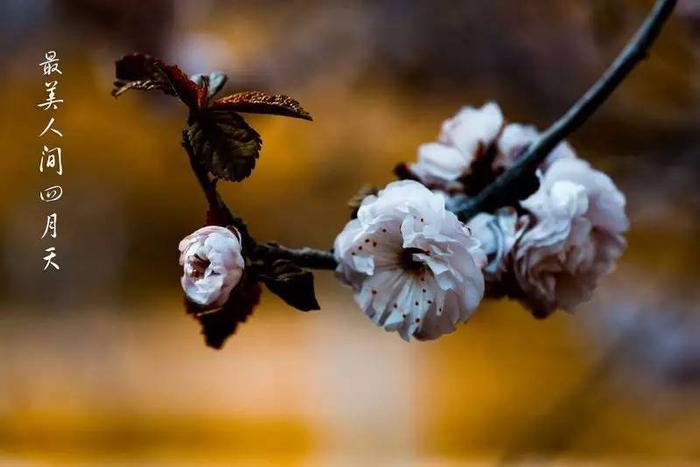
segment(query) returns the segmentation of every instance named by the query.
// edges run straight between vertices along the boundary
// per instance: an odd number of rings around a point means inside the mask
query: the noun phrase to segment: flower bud
[[[180,257],[179,262],[184,271],[181,280],[182,287],[188,299],[195,304],[206,309],[216,309],[222,307],[227,301],[231,291],[238,283],[242,276],[245,264],[241,251],[240,235],[237,230],[216,226],[206,226],[185,237],[179,244]]]

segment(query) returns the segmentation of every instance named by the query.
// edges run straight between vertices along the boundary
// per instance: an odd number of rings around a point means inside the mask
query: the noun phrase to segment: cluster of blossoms
[[[539,189],[517,205],[479,214],[463,225],[449,208],[454,199],[472,196],[510,167],[539,134],[533,126],[506,123],[499,107],[492,102],[480,108],[465,107],[443,124],[437,141],[419,147],[417,162],[405,167],[413,180],[394,181],[376,194],[364,198],[355,216],[335,239],[334,252],[339,280],[352,287],[356,301],[368,317],[388,331],[396,331],[404,339],[432,340],[455,330],[456,325],[467,320],[484,297],[508,296],[519,300],[540,318],[559,308],[567,310],[590,298],[599,277],[611,271],[626,246],[622,235],[628,227],[624,196],[607,175],[590,167],[566,142],[556,147],[538,169]],[[180,245],[181,261],[185,271],[181,282],[189,299],[201,306],[220,307],[244,273],[240,242],[235,232],[221,227],[206,227],[186,238]]]
[[[407,168],[418,181],[393,182],[375,196],[366,198],[359,209],[357,218],[349,222],[334,244],[339,278],[354,288],[356,301],[371,319],[389,331],[398,331],[403,338],[432,339],[453,331],[457,323],[465,321],[478,305],[484,294],[491,297],[506,296],[519,299],[538,317],[546,316],[558,308],[568,310],[589,299],[600,276],[611,271],[626,246],[622,233],[628,228],[624,196],[607,176],[579,158],[567,143],[559,144],[538,169],[539,189],[517,206],[503,208],[494,213],[480,213],[463,226],[445,207],[445,202],[477,192],[516,162],[523,151],[539,134],[533,126],[506,123],[500,109],[494,102],[479,108],[466,107],[444,122],[437,141],[419,146],[417,162]]]

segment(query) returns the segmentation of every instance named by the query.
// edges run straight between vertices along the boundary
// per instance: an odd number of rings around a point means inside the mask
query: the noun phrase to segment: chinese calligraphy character
[[[55,259],[57,255],[55,252],[56,248],[54,247],[50,247],[46,249],[45,248],[45,252],[49,254],[42,259],[46,262],[45,266],[43,270],[46,271],[50,266],[56,269],[56,270],[60,270],[60,268],[58,264],[53,261],[54,257]]]
[[[39,195],[41,200],[47,202],[53,202],[58,200],[63,196],[63,191],[62,186],[55,186],[49,187],[41,191]]]
[[[47,131],[51,131],[61,137],[63,137],[63,134],[58,130],[52,127],[55,120],[52,116],[48,124],[45,128],[40,134],[39,137],[41,137],[45,135]]]
[[[44,76],[50,76],[45,83],[45,101],[36,105],[44,111],[51,110],[56,111],[64,99],[57,98],[58,76],[63,74],[59,67],[59,59],[55,50],[45,52],[45,60],[38,65],[43,71]],[[51,148],[43,144],[39,166],[39,172],[44,173],[46,168],[60,176],[63,176],[62,155],[62,148],[59,146]],[[58,214],[54,212],[46,216],[45,227],[41,236],[42,240],[46,238],[56,239],[58,234],[57,228]],[[63,195],[63,188],[59,185],[47,187],[39,192],[39,197],[41,201],[48,203],[60,200]],[[52,246],[45,249],[46,256],[42,258],[45,263],[43,270],[46,271],[50,269],[60,270],[60,266],[55,260],[57,256],[56,247]],[[63,138],[63,133],[54,127],[55,119],[53,115],[39,135],[40,139],[50,132],[59,137]]]
[[[57,54],[54,50],[46,52],[45,57],[46,61],[42,62],[39,66],[43,67],[43,71],[44,75],[50,75],[54,73],[62,74],[62,71],[58,67],[58,63],[60,59],[57,58]]]
[[[63,175],[62,160],[62,149],[59,147],[57,147],[50,149],[45,145],[43,146],[42,155],[39,167],[40,172],[43,173],[44,171],[44,167],[51,168],[55,168],[58,175]]]
[[[53,213],[48,215],[46,221],[46,226],[44,232],[41,237],[41,240],[45,238],[47,234],[51,236],[54,240],[57,236],[57,213]]]
[[[44,110],[50,110],[48,109],[57,110],[58,108],[58,104],[63,103],[63,99],[56,99],[56,89],[59,81],[53,81],[45,82],[47,96],[44,102],[37,105],[37,107],[40,107]]]

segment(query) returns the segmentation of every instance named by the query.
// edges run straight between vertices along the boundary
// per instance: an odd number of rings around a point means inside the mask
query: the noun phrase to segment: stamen
[[[414,254],[418,254],[425,253],[424,251],[418,248],[403,248],[399,254],[399,261],[401,265],[405,270],[412,271],[423,274],[425,270],[425,264],[420,261],[414,260]]]

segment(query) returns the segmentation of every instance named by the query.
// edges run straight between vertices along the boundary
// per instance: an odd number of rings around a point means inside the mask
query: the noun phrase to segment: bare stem
[[[570,109],[525,150],[514,166],[507,170],[475,196],[466,200],[455,208],[455,212],[461,220],[467,221],[480,212],[492,210],[504,206],[498,202],[504,194],[516,189],[524,178],[533,177],[537,168],[551,151],[570,134],[582,125],[608,98],[640,61],[644,60],[648,55],[648,51],[658,36],[663,26],[676,5],[676,0],[658,0],[650,13],[636,34],[617,58],[601,77]]]
[[[294,263],[303,268],[333,270],[337,267],[337,263],[331,251],[314,249],[306,247],[299,249],[293,249],[279,245],[275,243],[268,243],[266,244],[258,245],[254,253],[256,257],[271,260],[284,259],[293,261]]]

